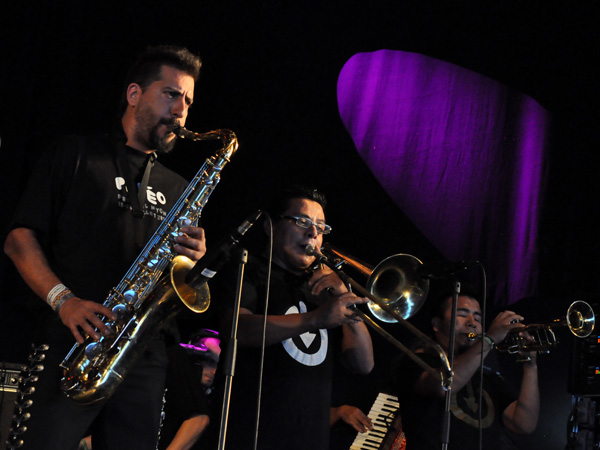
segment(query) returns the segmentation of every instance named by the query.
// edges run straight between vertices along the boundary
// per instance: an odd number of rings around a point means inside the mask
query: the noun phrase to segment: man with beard
[[[226,439],[227,448],[237,450],[254,448],[263,325],[266,319],[264,366],[260,404],[260,426],[258,432],[258,449],[325,450],[329,448],[330,407],[333,361],[338,355],[348,368],[359,374],[369,374],[374,364],[371,338],[365,325],[353,310],[353,305],[367,303],[367,299],[358,297],[347,289],[336,273],[326,267],[313,268],[316,258],[305,253],[308,244],[319,250],[331,227],[325,223],[325,196],[316,190],[304,187],[292,187],[278,193],[269,210],[272,221],[272,263],[269,283],[269,252],[249,259],[244,277],[238,330],[239,348],[231,401],[231,412]],[[232,281],[220,280],[212,284],[214,297],[223,302],[234,299],[235,276]],[[269,223],[265,222],[264,232],[270,237]],[[224,316],[231,318],[229,310]]]
[[[474,340],[468,337],[471,332],[481,337],[482,323],[480,306],[475,296],[465,292],[458,297],[456,318],[452,391],[451,397],[449,449],[472,450],[483,448],[487,450],[515,448],[505,430],[518,434],[528,434],[534,431],[539,417],[539,397],[536,352],[528,353],[529,361],[523,363],[523,373],[519,395],[515,396],[508,388],[499,374],[484,366],[481,374],[481,362],[494,348],[496,343],[503,342],[509,331],[525,327],[521,322],[523,317],[511,311],[503,311],[492,321],[483,338]],[[407,359],[403,357],[398,365],[394,382],[400,401],[403,428],[406,435],[408,449],[440,449],[442,422],[446,394],[439,379]],[[442,295],[434,307],[431,323],[435,339],[447,353],[449,347],[452,311],[452,295]],[[438,357],[418,348],[417,354],[432,367],[438,367],[440,362]],[[480,427],[482,431],[482,448],[480,444]]]
[[[33,339],[34,351],[30,358],[34,365],[43,360],[43,370],[35,372],[21,387],[24,399],[15,413],[30,416],[29,420],[13,422],[12,444],[23,441],[22,449],[68,450],[77,448],[81,438],[91,431],[94,450],[125,448],[154,450],[156,446],[167,362],[165,347],[168,332],[158,331],[111,398],[92,405],[80,406],[68,399],[59,388],[62,371],[59,365],[76,341],[82,344],[86,333],[96,339],[111,332],[99,316],[116,319],[115,314],[102,305],[110,288],[116,286],[188,184],[184,179],[156,161],[156,154],[170,151],[175,141],[173,126],[185,124],[201,65],[200,59],[183,47],[161,46],[147,49],[133,65],[126,80],[119,123],[111,133],[95,136],[69,136],[42,157],[23,194],[4,246],[6,252],[29,287],[37,297],[29,302],[38,322]],[[204,230],[189,223],[175,239],[173,250],[197,262],[205,253]]]

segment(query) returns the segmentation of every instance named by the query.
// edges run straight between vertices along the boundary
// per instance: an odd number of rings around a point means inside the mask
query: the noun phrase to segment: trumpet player
[[[524,327],[520,322],[525,318],[511,311],[503,311],[494,319],[481,339],[482,321],[480,303],[473,294],[465,293],[458,296],[454,349],[455,355],[453,367],[454,373],[451,391],[449,450],[474,450],[482,448],[487,450],[515,448],[505,430],[519,434],[530,434],[536,428],[539,412],[539,400],[538,377],[535,351],[529,354],[530,360],[522,364],[523,372],[519,394],[515,396],[507,387],[500,376],[484,367],[481,375],[481,362],[494,350],[494,346],[504,340],[509,332]],[[407,360],[398,369],[394,382],[400,399],[402,419],[408,446],[412,449],[439,449],[441,445],[442,420],[445,403],[445,393],[438,379]],[[434,338],[445,351],[449,350],[452,308],[452,295],[443,295],[434,307],[431,323]],[[420,349],[416,352],[434,368],[440,363]],[[481,337],[473,340],[469,334]],[[480,428],[482,432],[482,442],[480,445]]]
[[[24,399],[15,412],[10,448],[57,450],[74,450],[89,431],[93,434],[93,450],[125,448],[143,450],[155,450],[157,441],[167,363],[164,333],[158,333],[111,398],[92,405],[83,406],[74,403],[60,391],[60,382],[63,372],[59,365],[76,341],[82,343],[85,333],[98,340],[99,334],[111,334],[99,315],[115,320],[114,313],[101,304],[111,287],[116,285],[188,185],[184,179],[155,160],[155,154],[168,152],[174,144],[173,126],[185,124],[201,65],[200,59],[184,48],[158,45],[145,51],[133,65],[127,77],[123,93],[121,113],[111,133],[86,136],[71,136],[60,141],[55,150],[46,154],[32,175],[13,220],[13,226],[3,248],[37,298],[31,301],[36,349],[29,359],[33,365],[23,390]],[[205,249],[204,229],[189,224],[176,239],[174,251],[196,260],[203,256]],[[81,89],[92,89],[92,84],[81,84]]]

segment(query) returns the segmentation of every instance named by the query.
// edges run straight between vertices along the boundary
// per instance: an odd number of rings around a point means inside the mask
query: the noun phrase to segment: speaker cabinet
[[[585,397],[600,396],[600,333],[598,324],[596,324],[596,328],[592,334],[585,338],[579,338],[573,339],[574,345],[572,356],[572,361],[568,387],[569,392],[576,396]]]

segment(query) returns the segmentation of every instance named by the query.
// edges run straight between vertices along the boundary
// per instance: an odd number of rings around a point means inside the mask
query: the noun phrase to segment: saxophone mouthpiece
[[[190,132],[183,127],[179,125],[175,125],[172,130],[172,131],[177,137],[182,138],[191,137],[188,135],[192,133]]]

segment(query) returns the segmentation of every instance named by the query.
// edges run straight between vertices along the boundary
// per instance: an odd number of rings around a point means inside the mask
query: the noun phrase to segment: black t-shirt
[[[202,377],[202,367],[194,364],[188,354],[178,344],[167,349],[169,364],[167,371],[166,389],[164,411],[164,419],[160,434],[159,450],[166,449],[176,434],[182,423],[192,417],[200,415],[206,415],[210,417],[210,406],[201,383]],[[212,417],[209,426],[215,426],[213,422]]]
[[[32,174],[14,216],[12,227],[25,227],[35,231],[51,267],[65,285],[81,298],[103,302],[111,288],[118,284],[161,222],[176,202],[187,185],[184,179],[157,162],[152,169],[141,215],[133,210],[131,194],[126,186],[136,186],[135,180],[144,170],[148,155],[124,146],[124,135],[119,135],[69,136],[60,141],[52,150],[43,155]],[[48,307],[43,310],[57,320],[57,316]],[[39,300],[35,304],[44,306]]]
[[[258,447],[262,450],[270,449],[327,450],[329,443],[329,412],[331,401],[332,364],[340,345],[340,327],[301,335],[267,347],[265,351],[264,373],[263,377]],[[238,348],[229,423],[226,442],[228,449],[241,450],[252,448],[258,387],[260,349],[244,347],[241,341]],[[268,309],[268,315],[279,315],[301,313],[314,310],[323,300],[310,294],[306,276],[297,276],[273,264]],[[245,269],[241,306],[257,314],[264,314],[267,283],[267,265],[264,259],[251,257]],[[234,298],[233,291],[236,285],[227,275],[221,275],[220,280],[212,285],[215,301],[220,302]]]
[[[441,448],[441,426],[445,402],[445,398],[434,398],[421,396],[415,392],[414,385],[423,370],[408,358],[403,357],[397,365],[394,390],[399,397],[403,428],[407,439],[407,448],[418,450],[436,450]],[[479,450],[479,413],[480,373],[479,370],[460,391],[451,393],[449,450]],[[502,424],[502,413],[516,398],[508,388],[500,375],[484,367],[483,380],[482,406],[483,448],[487,450],[496,450],[512,448]],[[439,359],[435,356],[427,354],[420,354],[423,360],[432,367],[439,366]]]

